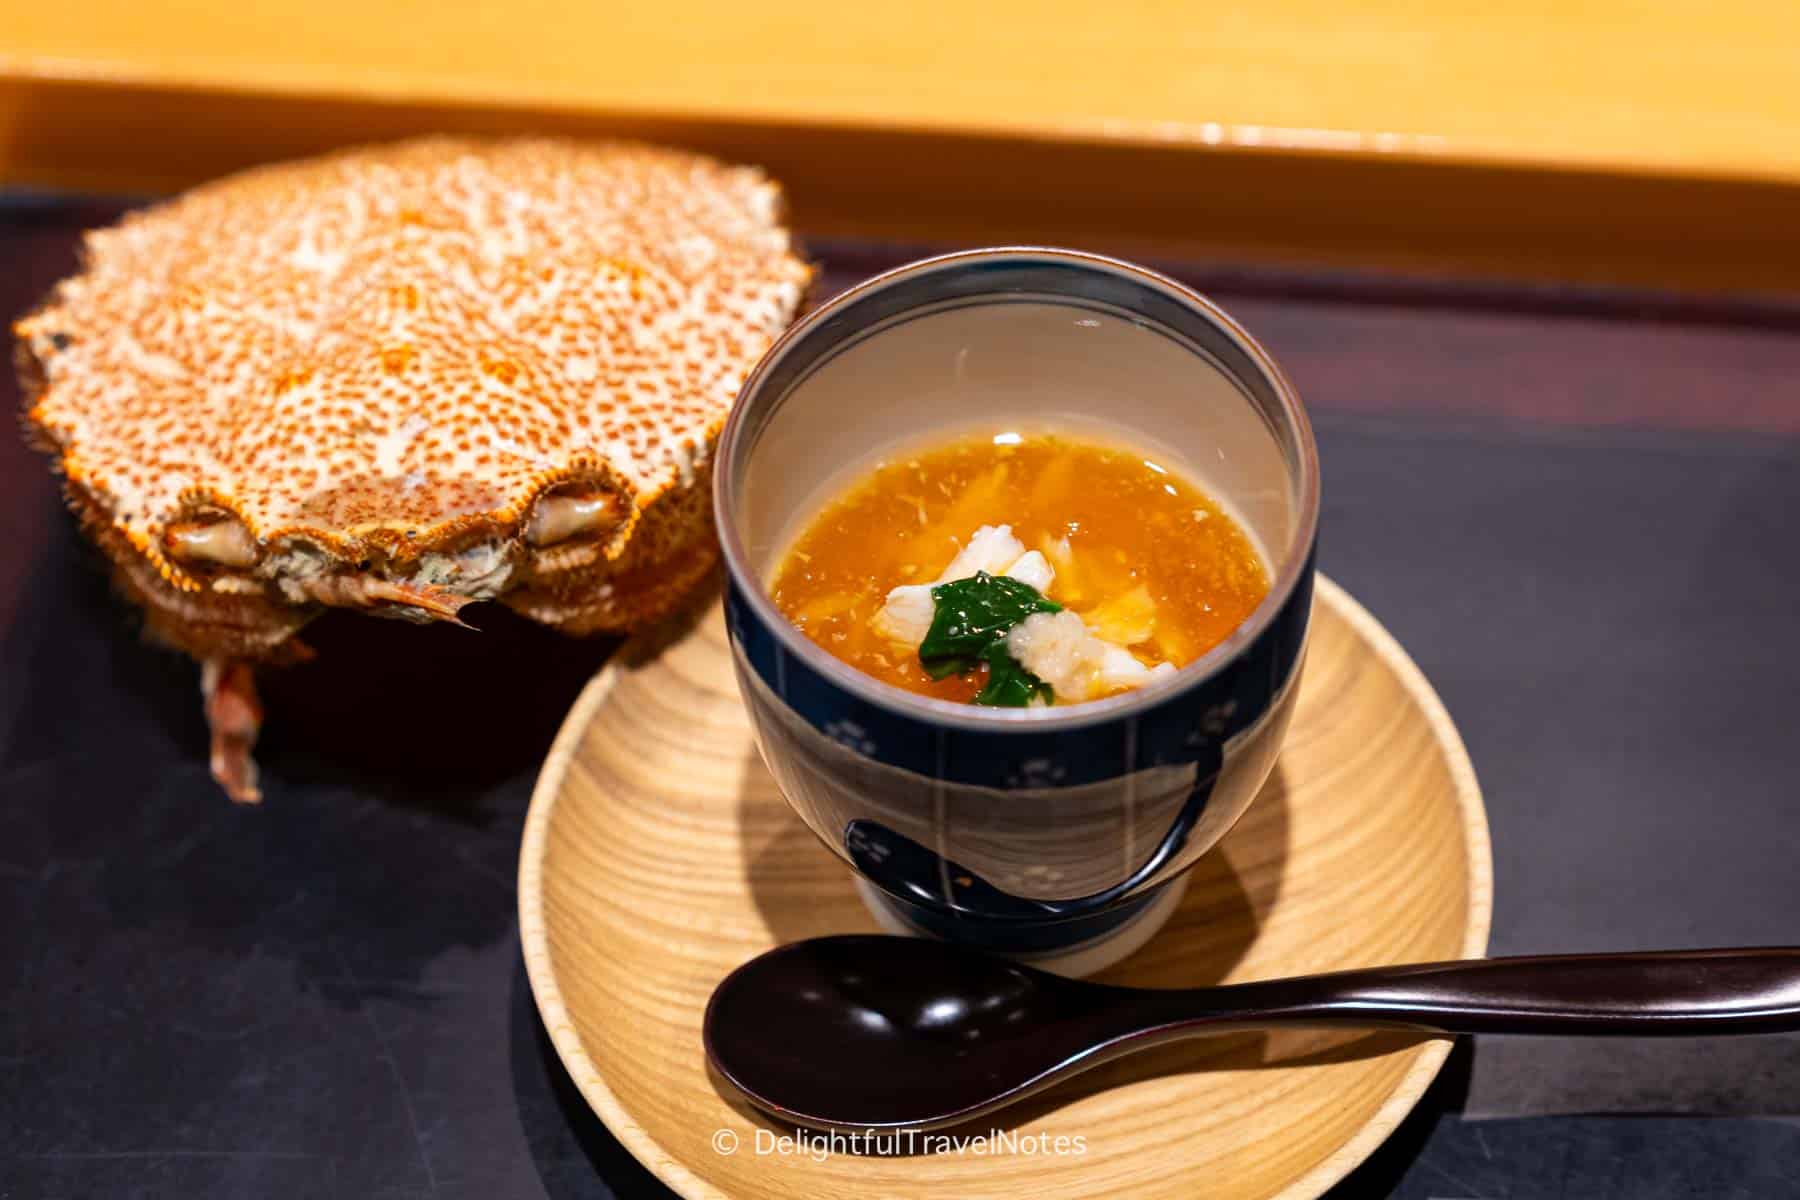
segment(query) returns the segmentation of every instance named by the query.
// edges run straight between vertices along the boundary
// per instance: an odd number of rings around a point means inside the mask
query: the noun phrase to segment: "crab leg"
[[[213,657],[202,662],[202,687],[205,711],[211,733],[210,765],[212,774],[233,802],[252,805],[261,801],[256,766],[250,754],[260,728],[262,711],[255,687],[253,669],[247,661]]]
[[[457,615],[461,608],[470,602],[470,598],[433,585],[413,585],[367,576],[332,575],[305,580],[305,591],[312,599],[331,606],[373,608],[379,605],[392,604],[430,620],[438,620],[469,628]]]

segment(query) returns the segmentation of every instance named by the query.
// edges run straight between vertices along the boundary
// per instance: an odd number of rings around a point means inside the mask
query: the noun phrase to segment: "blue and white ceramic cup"
[[[1270,773],[1291,712],[1307,643],[1319,494],[1318,464],[1309,422],[1293,389],[1259,345],[1215,305],[1174,281],[1129,263],[1063,249],[1007,248],[953,254],[904,266],[843,293],[795,324],[750,374],[720,440],[714,504],[728,572],[727,613],[737,672],[763,757],[787,799],[822,841],[859,873],[865,897],[884,924],[984,946],[1078,974],[1097,969],[1141,944],[1174,906],[1189,868],[1235,824]],[[1166,682],[1066,709],[990,709],[929,699],[881,683],[831,656],[788,624],[766,593],[780,554],[819,507],[881,451],[973,428],[1096,427],[1184,465],[1261,545],[1274,586],[1232,636]]]

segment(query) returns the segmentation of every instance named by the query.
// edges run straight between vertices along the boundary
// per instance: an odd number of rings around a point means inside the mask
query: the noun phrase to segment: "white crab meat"
[[[1048,594],[1055,577],[1054,570],[1041,552],[1034,550],[1024,554],[1004,570],[1004,575],[1028,584],[1042,594]]]
[[[1058,703],[1078,702],[1145,685],[1174,674],[1175,668],[1170,663],[1148,668],[1125,649],[1096,638],[1076,613],[1066,611],[1034,614],[1018,624],[1007,634],[1007,649],[1018,662],[1051,687]]]
[[[1099,670],[1094,681],[1099,693],[1106,694],[1144,686],[1175,674],[1177,669],[1173,664],[1165,662],[1149,668],[1127,650],[1119,646],[1107,644]]]
[[[1083,616],[1069,610],[1031,615],[1007,634],[1007,650],[1027,669],[1051,686],[1058,703],[1074,703],[1144,686],[1174,674],[1177,668],[1167,663],[1149,668],[1120,643],[1147,639],[1154,628],[1154,605],[1147,588],[1141,586]],[[935,615],[933,587],[982,572],[1015,578],[1048,596],[1058,572],[1043,550],[1026,551],[1008,525],[981,527],[939,577],[931,583],[894,587],[871,623],[878,634],[914,652],[927,635]],[[1048,545],[1067,560],[1067,541]]]
[[[980,527],[935,582],[942,583],[971,577],[984,571],[992,575],[1001,575],[1025,553],[1024,545],[1013,535],[1010,525]]]
[[[971,577],[980,572],[1017,578],[1044,593],[1054,579],[1054,571],[1040,551],[1025,552],[1023,544],[1013,535],[1010,525],[982,526],[940,575],[932,583],[900,586],[892,590],[871,623],[877,634],[893,642],[916,648],[928,633],[936,611],[930,589],[939,584]]]
[[[932,584],[898,586],[890,591],[883,606],[873,617],[871,624],[876,633],[893,642],[916,648],[928,633],[935,614],[935,605],[931,592]]]
[[[1058,700],[1071,701],[1087,698],[1090,681],[1099,673],[1105,650],[1104,644],[1090,634],[1079,616],[1067,610],[1033,614],[1012,628],[1007,636],[1007,650],[1023,666],[1050,686]]]

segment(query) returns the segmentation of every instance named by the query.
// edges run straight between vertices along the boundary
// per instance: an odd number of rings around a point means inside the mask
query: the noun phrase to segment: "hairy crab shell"
[[[797,310],[812,276],[781,223],[779,188],[758,170],[635,143],[429,140],[352,151],[233,175],[88,235],[82,269],[15,326],[29,432],[54,458],[82,527],[110,556],[121,588],[144,608],[150,634],[202,660],[216,775],[236,799],[257,798],[248,752],[259,713],[247,664],[304,657],[294,634],[325,605],[417,620],[453,620],[467,602],[497,598],[530,618],[572,633],[627,631],[655,621],[710,569],[716,555],[707,499],[713,444],[743,377]]]

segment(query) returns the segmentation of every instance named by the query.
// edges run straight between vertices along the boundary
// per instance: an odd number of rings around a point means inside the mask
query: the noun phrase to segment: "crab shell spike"
[[[164,530],[163,543],[166,551],[172,557],[185,562],[198,562],[236,568],[245,568],[255,565],[261,555],[255,539],[241,521],[228,514],[200,516],[173,522]]]
[[[613,492],[581,492],[547,495],[537,501],[526,529],[526,538],[533,546],[542,547],[558,544],[577,536],[616,528],[624,516],[623,505],[619,497]]]

